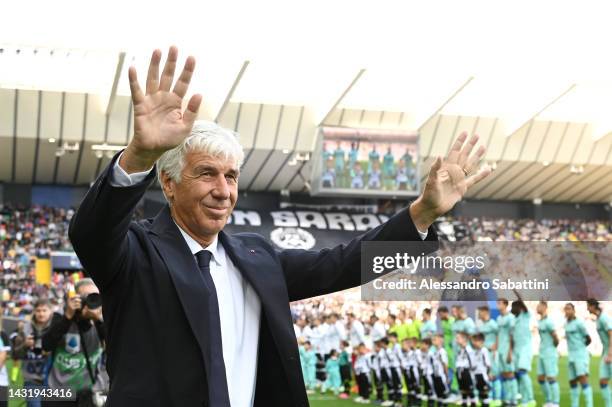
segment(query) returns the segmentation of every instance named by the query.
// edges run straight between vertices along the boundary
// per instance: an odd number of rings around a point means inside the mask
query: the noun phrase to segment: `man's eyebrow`
[[[197,165],[194,169],[194,171],[198,173],[203,172],[208,170],[209,171],[217,172],[218,171],[216,167],[215,167],[211,165],[203,164],[201,165]]]
[[[220,172],[218,168],[212,165],[204,164],[200,164],[193,168],[196,173],[200,173],[205,171],[209,171],[217,173]],[[241,173],[239,169],[232,169],[234,168],[227,170],[227,174],[231,174],[232,175],[237,176]]]

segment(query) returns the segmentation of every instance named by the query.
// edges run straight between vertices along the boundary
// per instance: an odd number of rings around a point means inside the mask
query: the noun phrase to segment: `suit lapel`
[[[287,290],[285,286],[271,269],[277,265],[271,261],[270,256],[260,246],[248,247],[239,239],[232,237],[223,231],[219,232],[219,239],[234,264],[253,288],[259,297],[264,308],[276,307],[279,303],[274,301],[282,298],[278,290],[281,289]]]
[[[162,259],[166,265],[189,323],[193,331],[201,351],[207,376],[209,379],[208,369],[210,365],[209,348],[209,340],[207,331],[209,312],[209,292],[203,281],[196,261],[188,246],[175,223],[171,218],[169,206],[167,204],[154,220],[150,231],[153,243],[159,251]]]

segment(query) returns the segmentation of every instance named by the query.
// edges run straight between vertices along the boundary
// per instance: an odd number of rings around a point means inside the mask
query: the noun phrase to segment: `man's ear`
[[[160,183],[163,191],[168,201],[172,201],[173,200],[175,184],[171,177],[165,172],[163,170],[160,175],[161,175]]]

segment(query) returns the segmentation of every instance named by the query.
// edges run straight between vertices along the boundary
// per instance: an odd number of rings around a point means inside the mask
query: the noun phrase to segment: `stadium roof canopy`
[[[108,161],[108,155],[91,147],[126,145],[131,134],[131,108],[127,78],[127,66],[136,65],[142,82],[152,49],[178,45],[183,60],[190,53],[199,61],[190,89],[205,95],[201,117],[237,130],[248,155],[239,185],[242,190],[304,190],[311,163],[297,159],[313,151],[318,125],[417,130],[421,133],[423,175],[435,156],[445,154],[454,135],[463,130],[478,133],[489,149],[486,160],[496,166],[496,174],[470,192],[472,198],[589,202],[612,202],[612,54],[608,46],[612,31],[605,2],[377,1],[140,2],[22,1],[3,4],[3,24],[0,28],[0,181],[30,183],[87,184]]]

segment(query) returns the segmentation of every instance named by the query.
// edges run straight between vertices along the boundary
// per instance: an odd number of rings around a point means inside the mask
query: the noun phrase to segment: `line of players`
[[[481,406],[517,406],[519,401],[525,406],[536,406],[530,374],[533,355],[532,337],[530,327],[531,314],[523,301],[514,301],[511,306],[506,299],[498,299],[497,304],[500,314],[495,320],[491,318],[489,306],[478,307],[478,325],[469,317],[461,305],[452,306],[456,320],[450,319],[447,307],[438,308],[442,332],[437,332],[436,324],[428,318],[421,328],[421,340],[410,338],[398,343],[396,332],[374,341],[374,351],[370,352],[363,343],[357,347],[358,356],[354,366],[359,390],[358,403],[369,403],[371,390],[375,390],[377,404],[402,406],[402,379],[408,391],[407,406],[420,406],[425,399],[429,406],[446,406],[452,402],[475,407],[478,400]],[[593,407],[593,394],[589,382],[590,355],[587,348],[591,341],[583,321],[576,318],[574,304],[568,303],[564,308],[566,322],[564,328],[568,349],[568,370],[571,406],[579,407],[581,391],[586,407]],[[537,377],[545,398],[545,407],[558,407],[560,402],[560,392],[557,380],[559,369],[558,338],[554,324],[547,312],[547,302],[540,302],[537,307],[540,344],[537,365]],[[596,327],[603,347],[599,369],[600,387],[605,407],[612,407],[612,403],[608,383],[612,370],[612,319],[604,313],[596,300],[588,300],[587,309],[597,317]],[[451,387],[459,387],[460,401],[452,393]],[[385,388],[388,400],[383,401]],[[428,308],[423,314],[432,314]]]
[[[451,370],[449,366],[449,355],[444,346],[444,335],[440,333],[418,340],[414,338],[403,339],[401,346],[397,341],[397,333],[392,333],[375,343],[375,351],[370,354],[363,343],[358,346],[358,357],[355,364],[355,372],[360,395],[355,401],[359,403],[369,403],[370,395],[373,387],[376,393],[376,403],[385,406],[402,406],[402,378],[408,391],[406,406],[421,406],[424,400],[431,406],[447,406],[454,402],[475,406],[479,398],[483,407],[489,406],[489,374],[491,367],[491,357],[484,343],[484,334],[478,333],[471,336],[464,332],[458,332],[454,339],[459,351],[455,360],[456,375],[462,399],[452,398],[449,377]],[[385,387],[388,400],[383,401]]]
[[[333,152],[328,150],[325,143],[322,154],[323,160],[323,165],[321,179],[321,186],[331,188],[345,188],[362,189],[366,187],[370,189],[397,189],[401,190],[416,189],[416,173],[415,162],[410,151],[407,147],[405,153],[396,163],[390,147],[383,157],[381,169],[380,155],[376,149],[376,145],[372,144],[372,149],[368,154],[367,170],[365,174],[358,156],[359,152],[359,144],[353,141],[347,155],[338,142],[337,147]]]

